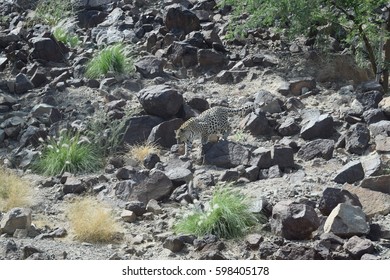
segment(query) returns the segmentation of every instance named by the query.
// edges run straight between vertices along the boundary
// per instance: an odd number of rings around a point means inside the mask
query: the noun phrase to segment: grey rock
[[[183,42],[177,42],[175,41],[169,48],[167,52],[169,58],[173,65],[177,67],[182,67],[189,68],[198,65],[197,48],[195,47],[190,45],[190,44]]]
[[[130,117],[126,122],[125,126],[125,130],[123,140],[126,144],[132,145],[143,142],[147,139],[151,132],[154,127],[159,124],[164,120],[156,116],[152,116],[146,115],[148,116],[142,116]]]
[[[165,172],[166,176],[172,181],[174,185],[178,186],[183,184],[188,183],[193,179],[193,175],[191,171],[191,170],[188,169],[183,167],[178,167],[174,168],[170,168],[166,171]]]
[[[220,53],[213,50],[207,49],[199,49],[197,53],[198,62],[201,67],[206,67],[217,68],[223,66],[227,61],[227,60],[226,56]]]
[[[320,223],[319,219],[314,209],[310,206],[304,204],[298,203],[291,201],[281,201],[276,204],[273,208],[270,222],[271,224],[271,229],[274,234],[281,236],[287,239],[294,240],[300,240],[309,239],[314,231],[319,227]]]
[[[244,130],[249,131],[252,135],[256,136],[265,135],[269,134],[271,132],[271,128],[269,125],[268,120],[266,117],[264,112],[259,112],[259,114],[256,114],[252,112],[246,116],[240,123],[240,126],[244,128]]]
[[[295,166],[294,159],[294,150],[290,147],[287,146],[275,145],[272,151],[271,150],[272,165],[277,165],[281,168],[288,168],[293,167]]]
[[[270,168],[273,164],[272,159],[271,150],[261,147],[260,147],[252,151],[251,155],[250,162],[251,165],[259,167],[261,169],[265,169]]]
[[[240,144],[227,141],[220,141],[216,143],[210,143],[205,146],[204,151],[205,149],[204,156],[204,163],[207,164],[214,165],[220,167],[227,168],[231,168],[235,167],[239,165],[249,165],[250,150],[246,147]]]
[[[131,211],[137,215],[135,216],[142,216],[145,212],[146,214],[146,207],[144,202],[138,201],[130,201],[126,203],[125,208],[127,210]]]
[[[34,88],[34,86],[30,79],[24,74],[23,73],[19,73],[17,76],[16,74],[14,88],[15,93],[20,94],[26,93],[28,91]]]
[[[228,182],[232,182],[237,181],[240,176],[240,173],[235,169],[228,169],[223,171],[219,178],[219,181]]]
[[[360,207],[344,203],[341,203],[335,207],[329,215],[325,222],[324,227],[324,232],[331,232],[341,237],[351,237],[355,235],[359,236],[368,234],[370,229],[369,225],[366,220],[366,216]]]
[[[175,252],[173,253],[180,252],[185,246],[185,244],[180,237],[174,236],[169,236],[168,239],[167,237],[163,243],[163,247],[170,250],[170,251]]]
[[[270,92],[266,90],[261,90],[255,94],[255,104],[261,104],[261,107],[262,111],[270,113],[278,113],[282,112],[282,110],[281,106],[283,103],[282,101]]]
[[[334,149],[334,144],[335,146],[334,140],[326,139],[317,139],[307,143],[301,147],[297,154],[297,156],[305,160],[311,160],[317,157],[320,157],[329,160],[332,158]]]
[[[150,169],[154,168],[159,161],[160,163],[160,157],[155,153],[150,153],[145,157],[143,161],[143,166],[144,164],[145,168]]]
[[[147,213],[148,212],[150,212],[154,214],[159,214],[163,213],[163,209],[162,208],[155,199],[150,199],[146,206]]]
[[[348,253],[354,258],[357,259],[361,258],[364,254],[369,254],[374,252],[374,246],[370,239],[363,238],[356,236],[352,236],[343,246]]]
[[[381,158],[378,153],[373,153],[361,159],[361,161],[364,171],[366,177],[375,176],[380,175],[380,174],[382,170],[382,162]]]
[[[66,194],[73,193],[78,194],[82,193],[86,191],[86,187],[84,183],[78,179],[74,177],[68,177],[65,182],[62,189],[63,193]]]
[[[390,97],[388,96],[385,97],[379,102],[378,107],[383,111],[386,116],[390,116]]]
[[[260,243],[259,248],[259,257],[262,259],[272,259],[272,255],[278,250],[280,246],[272,242],[268,241],[264,241]]]
[[[81,9],[77,14],[77,18],[78,26],[81,28],[91,28],[96,27],[96,26],[104,21],[108,15],[108,13],[104,11],[101,11],[97,9]]]
[[[363,112],[363,118],[365,122],[369,125],[386,119],[385,115],[381,109],[370,109]]]
[[[281,171],[279,166],[277,165],[273,165],[275,166],[271,166],[268,171],[268,177],[266,178],[270,179],[274,178],[278,178],[282,177],[282,171]]]
[[[357,123],[357,124],[351,126],[347,132],[346,139],[346,149],[350,152],[355,154],[362,155],[368,146],[368,144],[370,140],[370,132],[366,126],[367,125],[365,125],[361,123]]]
[[[162,172],[158,170],[152,170],[149,175],[141,173],[134,175],[131,179],[123,181],[117,183],[114,188],[116,196],[121,199],[124,200],[134,201],[135,200],[142,202],[146,204],[150,199],[160,200],[169,196],[173,190],[173,185],[171,180]]]
[[[164,70],[163,70],[165,63],[166,62],[162,59],[154,56],[148,56],[140,58],[135,64],[135,67],[138,72],[145,78],[150,79],[163,76],[164,74]]]
[[[375,147],[377,152],[384,153],[390,152],[390,136],[377,135],[374,140],[375,142]]]
[[[173,116],[178,113],[183,104],[183,96],[176,90],[166,85],[157,85],[148,87],[143,90],[138,94],[138,98],[145,111],[149,114],[157,116],[164,118],[168,118]]]
[[[169,31],[172,31],[173,33],[182,32],[186,34],[200,29],[200,22],[198,17],[192,12],[188,10],[183,10],[178,6],[172,6],[168,8],[164,21],[165,25]]]
[[[365,178],[360,184],[360,187],[369,189],[375,191],[381,192],[383,193],[390,194],[390,175],[388,174],[386,175],[377,176],[369,177]]]
[[[123,210],[121,214],[121,218],[124,222],[131,223],[136,221],[137,217],[137,216],[133,211],[127,210]]]
[[[279,260],[311,260],[322,259],[319,255],[314,249],[307,245],[296,244],[294,243],[290,243],[280,247],[273,255],[274,259]]]
[[[362,92],[363,93],[359,92],[356,97],[356,98],[363,106],[364,110],[366,110],[378,108],[378,105],[381,100],[382,100],[383,94],[382,92],[375,90],[370,90],[372,91]]]
[[[389,136],[390,134],[390,121],[386,120],[383,120],[369,125],[369,129],[371,134],[371,137],[374,138],[378,135]]]
[[[254,182],[254,181],[258,180],[259,174],[259,170],[261,169],[257,166],[250,166],[245,169],[244,177],[248,179],[250,182]]]
[[[343,184],[346,183],[351,183],[349,184],[362,180],[364,177],[364,171],[361,163],[358,159],[354,161],[350,162],[342,167],[341,169],[334,178],[333,180],[337,183]]]
[[[30,40],[33,46],[33,47],[31,51],[31,56],[36,59],[40,59],[48,61],[59,62],[61,62],[64,58],[64,54],[68,52],[68,49],[61,43],[57,42],[54,40],[50,38],[40,37],[35,37]]]
[[[359,200],[359,198],[355,195],[354,195],[347,190],[327,187],[323,192],[322,195],[321,199],[320,199],[318,208],[320,211],[324,216],[328,216],[336,206],[340,203],[346,203],[355,206],[362,207],[362,205]]]
[[[314,117],[309,120],[305,125],[303,125],[300,133],[302,138],[306,140],[310,140],[318,138],[328,138],[332,136],[333,132],[333,124],[334,124],[332,116],[328,114],[323,114],[318,117]]]
[[[278,127],[278,131],[280,135],[285,136],[291,136],[295,135],[299,133],[301,129],[301,126],[297,124],[294,118],[288,118]]]
[[[0,222],[0,233],[6,233],[11,235],[14,234],[15,230],[18,229],[24,229],[29,230],[31,226],[32,216],[32,210],[28,208],[14,208],[10,210],[2,217],[2,218]]]
[[[362,208],[365,214],[370,218],[376,215],[386,215],[390,213],[390,195],[380,192],[360,187],[350,186],[352,185],[345,185],[344,189],[357,196],[361,202]]]
[[[172,145],[176,144],[177,141],[175,137],[175,131],[183,124],[183,120],[178,118],[176,118],[171,120],[163,122],[154,127],[151,132],[147,140],[149,143],[153,143],[166,148],[170,148]]]
[[[255,233],[251,234],[249,234],[249,235],[245,237],[245,242],[247,247],[252,250],[256,250],[258,249],[261,242],[263,242],[264,238],[262,235]]]
[[[310,77],[306,77],[302,78],[298,78],[288,81],[284,87],[288,90],[284,90],[280,89],[279,92],[284,95],[286,95],[290,94],[296,96],[298,96],[302,94],[302,89],[305,88],[308,90],[312,90],[316,88],[316,82],[314,78]]]

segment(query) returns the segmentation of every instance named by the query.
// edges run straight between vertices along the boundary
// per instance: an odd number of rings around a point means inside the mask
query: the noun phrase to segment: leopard
[[[229,117],[241,113],[241,116],[249,110],[254,108],[253,103],[239,108],[232,108],[221,106],[216,106],[206,110],[196,117],[191,118],[182,124],[176,131],[176,136],[177,144],[185,143],[185,148],[184,155],[179,157],[184,159],[189,157],[189,152],[192,148],[192,144],[194,140],[200,137],[202,146],[207,143],[210,135],[221,134],[223,140],[226,140],[231,131]]]

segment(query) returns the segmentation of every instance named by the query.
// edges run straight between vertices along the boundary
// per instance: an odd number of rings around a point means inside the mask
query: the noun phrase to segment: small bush
[[[145,143],[129,146],[129,150],[128,155],[139,163],[142,163],[147,156],[153,153],[159,154],[159,146],[154,143],[149,143],[145,142]]]
[[[197,236],[203,236],[209,234],[213,234],[221,238],[227,238],[227,239],[239,237],[243,235],[252,227],[256,225],[259,221],[255,214],[250,211],[249,207],[249,203],[246,197],[237,191],[235,191],[229,187],[225,186],[224,188],[220,187],[214,193],[209,205],[209,209],[205,212],[198,210],[180,219],[174,228],[177,233],[193,234]]]
[[[111,242],[117,239],[117,234],[120,228],[110,210],[102,203],[91,197],[84,197],[86,198],[79,199],[69,205],[68,212],[69,223],[71,230],[75,235],[76,239],[83,242],[100,243],[104,243]]]
[[[78,45],[80,41],[77,35],[73,35],[65,31],[65,30],[61,28],[57,28],[53,31],[53,35],[57,41],[61,42],[73,48]]]
[[[88,78],[99,78],[111,72],[115,74],[121,74],[132,73],[134,69],[133,61],[130,56],[128,51],[123,44],[117,44],[112,46],[108,46],[100,51],[87,65],[86,73],[85,73]]]
[[[71,16],[73,8],[70,0],[39,0],[35,8],[35,14],[31,21],[31,25],[38,24],[36,23],[46,24],[50,26],[55,26],[61,19]]]
[[[49,139],[48,144],[45,145],[40,156],[33,165],[33,169],[37,172],[49,176],[53,176],[61,174],[64,172],[76,173],[93,172],[97,170],[103,166],[102,157],[95,146],[87,141],[86,139],[82,139],[78,132],[73,136],[69,133],[62,133],[58,139]]]
[[[7,170],[0,166],[0,211],[7,211],[15,207],[19,207],[30,206],[32,199],[32,192],[30,187],[28,183],[12,172]]]

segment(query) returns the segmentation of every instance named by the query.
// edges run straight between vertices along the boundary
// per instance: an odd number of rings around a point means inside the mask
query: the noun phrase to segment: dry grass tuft
[[[160,151],[158,145],[154,143],[142,143],[144,144],[139,144],[133,145],[128,147],[129,149],[128,155],[139,163],[143,163],[144,159],[149,155],[153,153],[159,154]]]
[[[32,204],[32,191],[27,181],[22,179],[14,173],[0,166],[0,210],[5,212],[13,208],[18,207],[23,207],[28,206]]]
[[[78,199],[69,205],[68,212],[69,221],[71,229],[74,234],[76,239],[83,242],[98,243],[107,243],[115,241],[117,239],[120,228],[119,224],[115,220],[115,218],[110,210],[101,202],[91,197],[83,197],[85,198]]]

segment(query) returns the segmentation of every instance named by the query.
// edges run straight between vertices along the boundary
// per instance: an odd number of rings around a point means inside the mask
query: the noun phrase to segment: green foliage
[[[101,154],[105,156],[116,154],[123,146],[123,137],[125,130],[126,122],[127,118],[111,120],[108,119],[106,113],[103,111],[98,111],[88,122],[84,133],[98,149]],[[131,111],[128,111],[128,115],[131,115]]]
[[[111,72],[115,74],[121,74],[132,73],[134,70],[134,64],[132,59],[128,51],[123,44],[117,44],[105,47],[104,49],[100,50],[98,54],[87,64],[86,75],[89,78],[99,78]]]
[[[227,186],[216,189],[214,193],[209,205],[209,209],[204,212],[199,210],[192,213],[178,221],[174,228],[177,233],[184,233],[193,234],[197,236],[203,236],[209,234],[213,234],[221,238],[227,238],[227,239],[239,237],[243,235],[251,228],[256,225],[259,221],[255,214],[250,211],[248,199],[243,195]]]
[[[39,0],[36,6],[35,10],[35,14],[32,20],[31,24],[38,24],[36,23],[46,24],[50,26],[54,26],[62,19],[68,17],[72,14],[73,10],[71,0]]]
[[[62,133],[57,139],[51,138],[43,149],[40,157],[33,163],[33,169],[37,172],[49,176],[53,176],[61,174],[64,172],[76,173],[93,172],[102,167],[103,163],[102,158],[95,145],[82,138],[78,132],[74,135],[68,132],[69,133]]]
[[[53,31],[53,35],[57,41],[61,42],[73,48],[79,44],[80,42],[79,38],[77,35],[68,33],[64,29],[60,28],[57,28]]]

